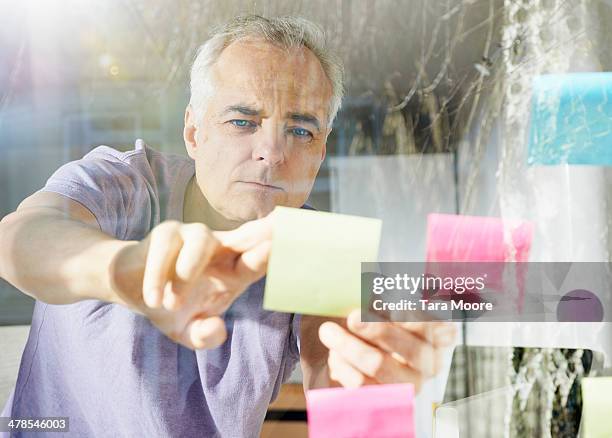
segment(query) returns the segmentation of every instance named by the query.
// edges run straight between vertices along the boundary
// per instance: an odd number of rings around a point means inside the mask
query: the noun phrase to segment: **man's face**
[[[329,131],[327,127],[328,111],[332,91],[331,85],[317,58],[309,49],[301,48],[287,51],[261,40],[245,39],[233,43],[224,50],[210,71],[215,91],[207,101],[203,117],[196,119],[192,109],[187,108],[185,136],[188,153],[195,161],[197,182],[207,200],[215,210],[229,220],[242,222],[265,216],[277,205],[300,207],[308,197],[325,154],[325,144]],[[193,133],[193,141],[188,141],[190,128]]]

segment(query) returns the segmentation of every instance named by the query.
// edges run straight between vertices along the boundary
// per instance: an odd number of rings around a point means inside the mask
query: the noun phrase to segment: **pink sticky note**
[[[367,385],[356,389],[336,388],[310,390],[307,394],[308,426],[310,438],[414,438],[414,388],[412,384]]]
[[[427,265],[426,272],[430,275],[460,277],[458,276],[471,277],[487,274],[486,284],[488,289],[504,291],[503,274],[506,262],[528,262],[533,232],[533,224],[525,221],[504,221],[500,218],[441,214],[429,214],[427,225],[427,250],[426,255]],[[525,265],[517,264],[516,280],[519,291],[517,303],[520,310],[523,302]],[[487,264],[470,262],[493,262]],[[504,231],[508,237],[504,238]]]
[[[504,222],[501,218],[491,217],[466,216],[439,214],[429,214],[427,224],[427,249],[426,258],[428,262],[503,262],[508,261],[527,262],[533,233],[533,224],[526,222]],[[504,227],[506,227],[509,237],[508,241],[504,241]]]

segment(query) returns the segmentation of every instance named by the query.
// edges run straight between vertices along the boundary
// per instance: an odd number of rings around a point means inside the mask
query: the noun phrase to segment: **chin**
[[[273,211],[276,205],[272,202],[262,203],[253,203],[245,202],[238,209],[233,212],[234,220],[242,222],[263,218]]]
[[[242,196],[234,200],[230,214],[226,217],[231,216],[232,220],[243,222],[263,218],[272,212],[276,206],[283,206],[297,208],[301,207],[304,203],[301,196],[288,196],[285,192],[280,196],[256,195],[250,194],[247,196]]]
[[[276,206],[283,206],[296,207],[296,205],[292,205],[287,198],[287,196],[256,196],[254,197],[249,197],[249,199],[244,201],[242,205],[244,210],[252,219],[258,219],[266,216],[273,211]],[[298,208],[301,204],[297,206]]]

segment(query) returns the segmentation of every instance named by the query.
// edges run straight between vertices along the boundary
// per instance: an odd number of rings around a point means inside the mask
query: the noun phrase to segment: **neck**
[[[204,224],[214,231],[225,231],[234,229],[241,225],[241,222],[229,220],[212,207],[202,192],[197,183],[195,174],[189,182],[185,190],[183,212],[183,222],[188,223],[198,222]]]

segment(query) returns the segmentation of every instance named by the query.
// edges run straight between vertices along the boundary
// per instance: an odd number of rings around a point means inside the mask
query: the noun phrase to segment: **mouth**
[[[245,184],[253,188],[259,189],[262,190],[269,190],[284,191],[284,189],[278,186],[263,183],[259,182],[249,181],[237,181],[240,183]]]

